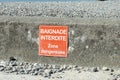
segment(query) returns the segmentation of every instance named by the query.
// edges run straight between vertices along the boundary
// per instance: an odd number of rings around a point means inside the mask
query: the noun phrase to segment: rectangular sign
[[[68,42],[68,26],[52,26],[46,25],[43,25],[39,26],[39,55],[42,56],[48,56],[63,57],[67,57],[67,50],[68,44],[67,46]]]

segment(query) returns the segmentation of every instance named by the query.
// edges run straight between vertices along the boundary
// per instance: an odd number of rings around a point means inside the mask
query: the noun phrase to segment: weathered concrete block
[[[72,64],[84,66],[100,66],[119,67],[120,65],[120,60],[119,62],[120,56],[120,20],[114,19],[109,20],[105,19],[76,19],[70,18],[66,19],[62,18],[50,18],[32,17],[9,17],[1,16],[0,19],[0,59],[4,59],[5,60],[12,56],[16,57],[19,61],[39,62],[43,63],[58,64]],[[68,51],[68,57],[66,58],[52,57],[38,56],[38,31],[39,25],[67,25],[69,28],[69,33],[68,31],[69,36]]]

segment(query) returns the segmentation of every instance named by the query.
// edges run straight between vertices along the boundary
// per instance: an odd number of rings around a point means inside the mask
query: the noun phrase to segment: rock
[[[107,71],[111,70],[107,67],[103,67],[102,70]]]
[[[34,75],[38,75],[38,73],[40,72],[36,71],[32,74]]]
[[[36,68],[33,67],[31,70],[31,73],[34,73],[36,69]]]
[[[0,63],[0,67],[5,67],[6,66],[6,62],[5,61],[1,61]]]
[[[15,61],[11,61],[9,65],[12,66],[17,66],[17,62]]]
[[[53,72],[51,71],[53,70],[46,69],[44,72],[43,76],[46,77],[50,77]]]
[[[86,45],[85,48],[88,49],[89,47],[90,46]]]
[[[19,72],[19,73],[23,74],[24,73],[24,69],[20,69]]]
[[[33,68],[29,67],[25,70],[31,71],[32,69]]]
[[[12,55],[9,59],[9,61],[16,61],[18,59],[15,59]]]
[[[114,69],[111,69],[111,72],[114,72]]]
[[[29,74],[31,70],[24,70],[24,74]]]
[[[120,80],[120,74],[116,74],[115,73],[114,78],[113,80]]]
[[[38,66],[38,63],[34,63],[33,66]]]
[[[110,75],[113,75],[113,73],[110,73]]]
[[[94,67],[92,71],[94,72],[98,72],[99,71],[97,67]]]
[[[3,71],[4,69],[4,67],[0,67],[0,71]]]
[[[116,78],[120,78],[120,74],[118,74],[117,73]]]
[[[46,73],[44,73],[43,76],[46,77],[51,77]]]
[[[57,71],[60,72],[64,71],[64,68],[61,68]]]
[[[36,65],[35,70],[39,71],[40,67],[41,66],[37,66]]]
[[[67,66],[66,65],[62,65],[61,68],[67,69]]]
[[[53,73],[54,75],[54,71],[52,70],[50,70],[49,73],[50,77]]]
[[[24,64],[22,62],[18,65],[23,66]]]
[[[4,69],[7,71],[12,71],[12,66],[8,66]]]
[[[16,75],[20,74],[18,73],[20,72],[16,72]]]
[[[112,80],[118,80],[116,78]]]
[[[77,67],[76,69],[77,71],[81,71],[82,68],[81,67]]]
[[[46,68],[49,69],[53,69],[52,65],[50,65]]]
[[[55,69],[55,65],[52,65],[52,68]]]
[[[67,70],[69,70],[73,68],[73,66],[71,65],[67,66],[66,65]]]
[[[16,72],[17,70],[14,66],[12,69],[12,72]]]

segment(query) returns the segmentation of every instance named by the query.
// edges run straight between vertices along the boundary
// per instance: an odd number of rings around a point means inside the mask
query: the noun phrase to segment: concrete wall
[[[9,57],[13,56],[19,60],[19,61],[36,62],[44,63],[57,64],[71,64],[85,66],[103,66],[116,67],[120,67],[120,20],[118,19],[88,19],[68,18],[62,18],[42,17],[14,17],[4,16],[0,16],[0,59],[7,60],[9,59]],[[69,39],[68,56],[67,58],[49,57],[38,56],[38,29],[39,25],[44,25],[42,24],[49,25],[67,25],[69,28]]]

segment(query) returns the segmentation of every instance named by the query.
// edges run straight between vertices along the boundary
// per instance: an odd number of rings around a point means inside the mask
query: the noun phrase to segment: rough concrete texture
[[[14,56],[16,58],[20,61],[36,62],[54,64],[70,64],[84,66],[101,66],[116,67],[120,67],[120,20],[118,19],[103,19],[105,20],[99,19],[88,19],[68,18],[61,18],[43,17],[45,18],[39,17],[13,17],[1,16],[0,19],[0,59],[7,60],[5,59],[9,59],[10,56]],[[44,25],[42,24],[49,25],[67,25],[69,28],[69,35],[68,52],[68,56],[67,58],[49,57],[38,56],[38,29],[39,25]]]
[[[50,17],[59,17],[66,18],[64,17],[68,18],[71,17],[72,19],[72,17],[76,18],[80,17],[78,18],[120,18],[120,0],[114,0],[110,1],[91,1],[87,2],[89,1],[73,2],[12,2],[4,3],[0,3],[0,15],[13,16],[36,16],[47,17],[45,16]]]

